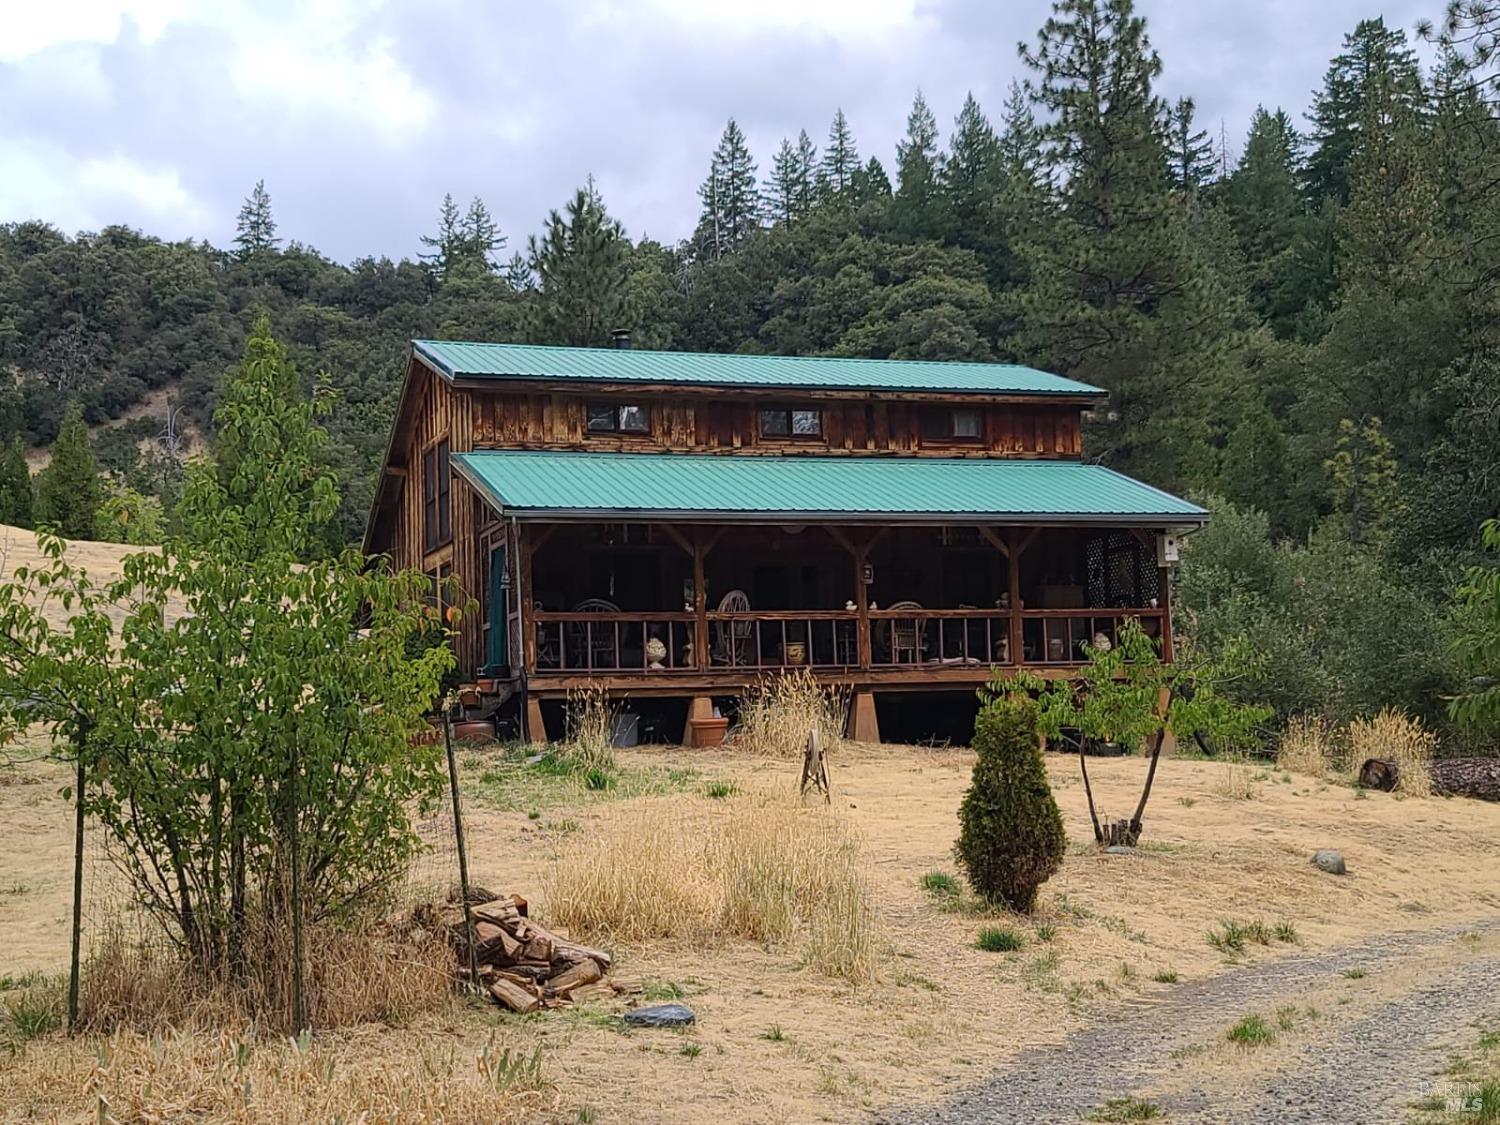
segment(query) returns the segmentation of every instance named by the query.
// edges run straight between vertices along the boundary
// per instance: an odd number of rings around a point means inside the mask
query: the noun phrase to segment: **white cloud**
[[[15,62],[54,46],[81,43],[107,44],[117,40],[126,19],[130,19],[143,41],[154,41],[173,20],[181,16],[187,7],[185,0],[52,0],[54,2],[18,3],[5,15],[5,35],[0,38],[0,62]]]
[[[0,214],[9,219],[43,218],[66,231],[95,230],[128,218],[156,233],[171,237],[200,236],[210,219],[211,210],[186,189],[175,169],[149,168],[122,155],[90,157],[79,160],[46,145],[0,142],[0,163],[8,172],[0,181]]]

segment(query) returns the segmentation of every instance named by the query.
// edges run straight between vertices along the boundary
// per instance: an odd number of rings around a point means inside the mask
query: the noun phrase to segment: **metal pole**
[[[73,748],[76,756],[74,861],[71,948],[68,1000],[68,1028],[70,1032],[75,1029],[79,1018],[81,944],[81,908],[83,889],[84,825],[84,789],[86,778],[84,752],[87,736],[84,727],[80,732],[79,744]]]
[[[477,989],[479,985],[476,940],[471,909],[469,876],[465,840],[462,820],[458,773],[451,728],[451,696],[443,701],[443,727],[445,747],[449,774],[455,834],[459,864],[461,897],[471,982]]]

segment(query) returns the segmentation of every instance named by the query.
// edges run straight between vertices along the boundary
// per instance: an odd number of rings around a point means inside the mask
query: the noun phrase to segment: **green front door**
[[[498,546],[491,549],[489,563],[487,670],[491,676],[503,674],[508,666],[507,626],[508,622],[508,589],[505,579],[507,571],[507,552],[505,546]]]

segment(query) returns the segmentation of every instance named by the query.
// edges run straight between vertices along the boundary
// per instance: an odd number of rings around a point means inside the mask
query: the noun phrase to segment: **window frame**
[[[757,422],[760,438],[774,442],[822,442],[825,438],[822,408],[817,406],[773,404],[760,406],[757,410]],[[816,416],[816,430],[812,432],[796,432],[796,418],[799,414]],[[768,429],[766,423],[768,415],[783,415],[786,428],[786,432],[775,432]]]
[[[452,542],[452,489],[451,448],[448,436],[443,436],[430,444],[423,450],[422,461],[423,482],[422,487],[423,534],[424,553],[433,553]]]
[[[610,400],[588,400],[585,404],[585,422],[584,431],[586,436],[612,436],[630,438],[650,437],[652,431],[651,408],[649,404],[635,401],[622,402]],[[623,423],[623,413],[628,410],[637,411],[644,422],[640,428],[626,428]],[[609,426],[595,426],[593,415],[604,410],[610,411],[611,422]]]
[[[921,425],[921,437],[923,442],[974,444],[984,441],[985,427],[984,411],[978,406],[938,406],[927,408],[924,412]],[[972,434],[958,434],[957,419],[960,414],[972,415],[976,424],[976,432]]]

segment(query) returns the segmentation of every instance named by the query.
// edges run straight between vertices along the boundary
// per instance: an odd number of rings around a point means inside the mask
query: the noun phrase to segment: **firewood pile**
[[[474,887],[469,898],[476,900],[470,909],[481,986],[503,1007],[521,1013],[641,992],[641,981],[610,978],[611,959],[608,953],[571,941],[566,933],[549,930],[529,918],[527,901],[519,895],[494,895]],[[461,904],[447,906],[441,919],[456,954],[459,974],[467,979],[469,968],[468,934]]]

